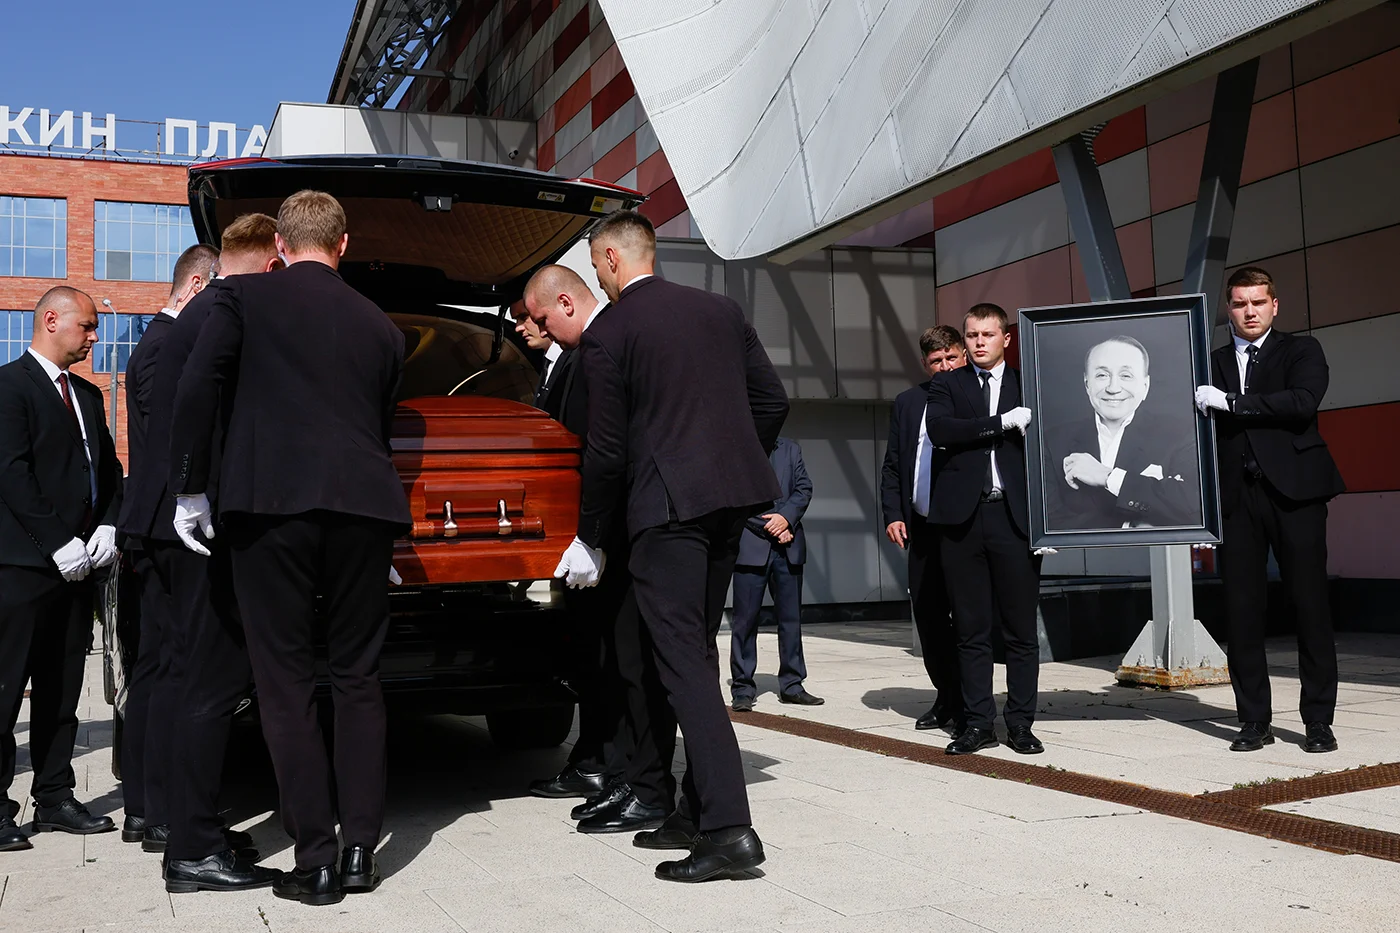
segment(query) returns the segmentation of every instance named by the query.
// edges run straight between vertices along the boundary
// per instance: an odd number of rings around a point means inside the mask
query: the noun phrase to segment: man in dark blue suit
[[[921,364],[930,379],[901,393],[895,398],[881,478],[881,506],[888,539],[908,552],[908,584],[914,618],[926,671],[937,692],[935,703],[915,722],[915,729],[924,730],[953,726],[956,732],[963,720],[956,642],[949,601],[940,563],[938,526],[927,520],[936,464],[935,450],[928,438],[925,415],[930,382],[935,375],[965,366],[967,359],[962,335],[952,326],[940,325],[927,329],[920,337]]]
[[[782,703],[815,706],[825,702],[804,690],[806,670],[801,641],[801,589],[806,547],[802,518],[811,500],[812,485],[805,468],[799,444],[781,436],[769,459],[781,488],[781,497],[775,501],[771,511],[747,520],[733,577],[734,602],[731,643],[732,707],[736,712],[752,711],[756,693],[754,678],[757,661],[757,623],[765,588],[771,590],[778,621],[779,657],[779,698]]]

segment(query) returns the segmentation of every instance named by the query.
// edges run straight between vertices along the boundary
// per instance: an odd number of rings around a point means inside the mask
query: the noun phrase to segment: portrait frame
[[[1020,309],[1018,317],[1023,398],[1033,414],[1025,440],[1031,546],[1041,548],[1219,544],[1222,527],[1214,421],[1194,407],[1194,387],[1210,384],[1210,327],[1205,294],[1194,294]],[[1122,502],[1112,502],[1111,516],[1124,518],[1122,526],[1089,519],[1065,518],[1066,513],[1057,503],[1069,496],[1053,484],[1065,483],[1073,458],[1063,459],[1052,449],[1051,436],[1065,431],[1053,422],[1054,415],[1076,405],[1087,414],[1089,425],[1101,425],[1092,395],[1087,398],[1089,347],[1116,342],[1110,334],[1137,337],[1151,332],[1155,337],[1138,349],[1151,346],[1167,349],[1170,363],[1168,397],[1154,402],[1157,412],[1165,407],[1173,416],[1166,422],[1136,408],[1129,419],[1148,424],[1136,433],[1177,441],[1173,473],[1163,476],[1163,468],[1155,463],[1140,472],[1146,478],[1182,484],[1169,490],[1178,500],[1193,504],[1192,479],[1199,493],[1198,512],[1182,507],[1169,522],[1135,525],[1133,513],[1119,508]],[[1082,394],[1071,400],[1068,396],[1066,368],[1076,361]],[[1065,348],[1075,346],[1081,355],[1076,358]],[[1075,344],[1076,327],[1084,337]],[[1143,400],[1151,394],[1143,388]]]

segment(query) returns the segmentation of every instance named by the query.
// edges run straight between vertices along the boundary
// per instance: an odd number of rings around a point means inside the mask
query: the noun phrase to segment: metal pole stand
[[[1155,546],[1150,549],[1153,615],[1126,654],[1116,673],[1118,682],[1168,689],[1172,689],[1230,682],[1227,660],[1224,652],[1194,616],[1190,546]]]

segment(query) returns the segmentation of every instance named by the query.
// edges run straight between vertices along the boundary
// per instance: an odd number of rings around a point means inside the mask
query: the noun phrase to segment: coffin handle
[[[445,499],[443,508],[444,514],[443,533],[444,537],[452,538],[456,536],[458,532],[458,526],[455,520],[452,502]]]
[[[498,534],[504,536],[510,535],[512,531],[512,524],[507,515],[507,506],[504,499],[498,499]]]

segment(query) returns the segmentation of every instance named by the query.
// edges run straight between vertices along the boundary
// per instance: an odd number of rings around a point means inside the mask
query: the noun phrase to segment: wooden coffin
[[[395,543],[394,564],[406,584],[455,584],[549,579],[577,530],[581,452],[579,438],[539,410],[514,401],[479,397],[429,397],[401,401],[394,419],[392,437],[394,463],[402,479],[414,521],[412,533]]]

